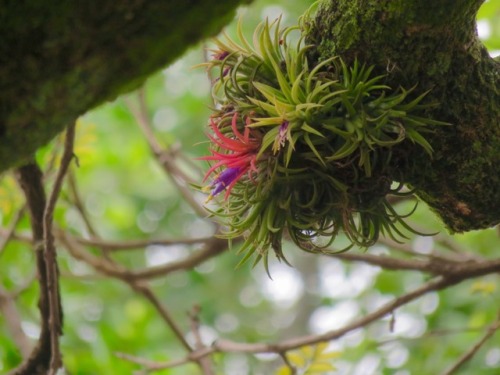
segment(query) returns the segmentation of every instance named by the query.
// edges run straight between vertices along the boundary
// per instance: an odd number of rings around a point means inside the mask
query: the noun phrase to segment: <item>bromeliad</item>
[[[305,44],[304,32],[311,21],[307,12],[296,27],[280,28],[280,18],[273,22],[265,21],[258,26],[250,43],[244,36],[240,24],[237,29],[239,41],[217,39],[212,60],[202,65],[214,70],[217,77],[213,82],[213,95],[218,109],[210,120],[211,155],[200,158],[212,163],[203,181],[211,177],[209,200],[224,191],[224,200],[213,214],[222,219],[228,228],[226,238],[244,237],[240,251],[246,252],[243,262],[253,255],[267,263],[268,248],[272,247],[279,259],[284,259],[280,242],[285,235],[304,251],[327,252],[329,246],[341,232],[349,242],[348,247],[355,245],[365,247],[373,245],[382,233],[399,241],[413,231],[404,221],[404,216],[397,213],[386,198],[387,194],[398,194],[403,184],[392,184],[399,180],[398,163],[411,164],[409,148],[422,149],[432,158],[432,148],[424,136],[443,123],[424,116],[430,104],[423,104],[426,93],[416,94],[416,87],[406,90],[383,85],[384,77],[372,75],[373,68],[354,60],[350,66],[337,56],[313,64],[314,46]],[[299,32],[299,39],[290,38],[291,32]],[[394,163],[394,155],[398,155],[399,161]]]

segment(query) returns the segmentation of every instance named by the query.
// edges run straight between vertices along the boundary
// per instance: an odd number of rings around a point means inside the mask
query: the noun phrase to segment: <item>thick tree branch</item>
[[[64,128],[65,124],[72,123],[80,115],[98,104],[138,87],[148,76],[179,56],[188,48],[203,38],[215,35],[232,17],[237,6],[250,0],[191,0],[187,1],[161,0],[130,0],[118,1],[106,0],[78,2],[64,0],[56,3],[31,1],[2,1],[0,15],[0,33],[2,37],[0,48],[0,147],[0,171],[20,163]]]
[[[438,213],[450,230],[457,232],[494,226],[500,222],[500,176],[497,171],[500,160],[500,62],[490,57],[476,35],[475,16],[483,0],[447,0],[436,2],[417,0],[398,2],[387,0],[325,0],[309,30],[309,41],[317,46],[315,58],[322,59],[337,55],[351,63],[355,57],[365,63],[374,65],[377,73],[386,75],[386,83],[395,89],[401,86],[408,89],[415,86],[418,94],[430,90],[426,100],[440,104],[427,112],[428,117],[447,122],[452,126],[442,126],[428,139],[434,150],[433,160],[409,144],[405,143],[400,146],[401,157],[393,159],[397,175],[415,187],[419,195]]]

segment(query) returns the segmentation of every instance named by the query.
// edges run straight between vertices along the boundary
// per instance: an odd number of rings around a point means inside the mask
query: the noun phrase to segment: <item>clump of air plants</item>
[[[240,252],[246,252],[242,262],[256,254],[255,263],[263,259],[267,268],[268,249],[272,248],[279,259],[284,259],[281,243],[286,235],[301,249],[312,252],[326,252],[341,232],[351,243],[344,250],[355,245],[367,247],[375,243],[381,234],[400,240],[406,238],[406,231],[414,232],[386,200],[387,194],[400,194],[401,185],[394,188],[393,177],[395,173],[390,164],[394,146],[409,142],[421,146],[430,156],[433,150],[423,135],[443,123],[418,116],[427,106],[421,103],[424,95],[409,100],[410,90],[395,90],[383,84],[383,76],[372,76],[372,68],[356,62],[350,67],[336,56],[313,65],[308,61],[308,51],[314,47],[305,44],[301,26],[282,28],[278,19],[273,22],[266,21],[257,26],[251,43],[245,39],[239,25],[237,42],[228,38],[215,40],[217,47],[212,60],[206,64],[216,75],[213,87],[216,108],[210,118],[211,155],[201,158],[212,163],[204,179],[211,179],[209,200],[216,196],[220,196],[220,208],[211,212],[227,225],[226,238],[245,237]],[[296,32],[298,36],[295,42],[290,41]]]

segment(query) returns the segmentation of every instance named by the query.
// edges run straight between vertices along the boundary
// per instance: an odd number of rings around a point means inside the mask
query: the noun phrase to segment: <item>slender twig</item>
[[[191,325],[191,331],[193,335],[195,343],[194,347],[195,351],[205,348],[201,335],[200,328],[199,314],[201,309],[199,305],[193,307],[192,311],[188,313],[190,319]],[[212,365],[211,358],[207,357],[202,357],[199,361],[203,374],[208,375],[213,375]]]
[[[133,280],[124,280],[136,291],[143,295],[155,308],[160,315],[170,328],[185,349],[189,352],[191,352],[192,348],[186,340],[182,331],[175,321],[172,315],[169,311],[159,300],[156,296],[146,284],[142,282],[138,282]]]
[[[113,353],[118,357],[125,360],[145,367],[148,372],[181,366],[192,362],[192,360],[189,356],[185,358],[168,362],[168,366],[166,363],[162,362],[153,361],[143,358],[120,352]],[[207,352],[209,355],[212,351],[212,349],[204,349],[204,352]],[[195,353],[199,353],[202,351],[198,351]]]
[[[168,263],[164,265],[136,271],[129,270],[107,259],[100,257],[94,255],[84,249],[71,237],[61,233],[58,239],[71,254],[72,256],[89,264],[98,271],[107,275],[119,278],[133,279],[136,280],[147,279],[164,276],[171,273],[183,270],[188,270],[193,268],[207,260],[219,254],[227,249],[227,243],[221,239],[213,238],[211,242],[205,245],[205,248],[192,254],[186,258],[175,262]]]
[[[392,250],[401,253],[409,255],[413,257],[426,258],[433,260],[433,259],[444,261],[458,262],[471,259],[469,258],[465,258],[460,254],[446,255],[448,254],[438,254],[435,252],[427,253],[423,253],[417,252],[413,250],[411,244],[407,243],[400,243],[393,240],[387,237],[380,237],[377,242],[388,247]],[[436,236],[432,237],[435,238]]]
[[[70,170],[68,174],[68,178],[67,178],[69,190],[70,191],[73,202],[72,202],[74,206],[77,210],[85,225],[87,231],[93,238],[97,237],[97,231],[92,224],[92,223],[87,214],[79,192],[75,174]]]
[[[15,303],[13,294],[8,292],[0,285],[0,310],[13,340],[20,352],[23,358],[27,358],[32,350],[32,345],[29,339],[23,331],[19,312]]]
[[[418,288],[412,291],[394,299],[377,310],[367,315],[352,322],[339,329],[330,331],[319,335],[310,335],[289,339],[276,344],[255,343],[240,343],[227,340],[219,340],[214,343],[213,347],[216,351],[225,352],[264,353],[270,352],[277,353],[284,352],[305,346],[317,344],[337,339],[352,331],[368,325],[389,314],[396,309],[432,291],[439,290],[455,284],[462,280],[452,278],[438,277],[424,284]]]
[[[193,196],[193,194],[188,189],[188,184],[193,182],[176,164],[173,157],[169,151],[164,149],[159,143],[153,131],[150,119],[148,113],[143,89],[138,91],[138,106],[134,106],[129,100],[127,103],[128,107],[144,135],[156,160],[157,160],[185,200],[197,215],[204,218],[207,217],[207,212]]]
[[[58,172],[56,176],[52,190],[48,198],[43,218],[44,240],[44,255],[46,260],[50,317],[49,324],[51,336],[52,353],[49,375],[55,375],[62,364],[61,355],[59,345],[59,336],[62,335],[62,312],[59,289],[57,259],[54,236],[52,231],[54,210],[61,190],[65,175],[74,156],[73,149],[75,133],[75,123],[67,128],[64,150]]]
[[[71,238],[78,243],[85,246],[95,247],[108,252],[114,252],[132,250],[142,250],[149,246],[155,245],[168,247],[174,245],[188,245],[209,243],[209,242],[213,241],[214,236],[207,237],[191,238],[154,239],[119,241],[104,240],[100,238],[89,238],[77,237],[61,230],[54,228],[54,234],[57,239],[62,236]],[[0,228],[0,237],[5,238],[9,236],[13,239],[24,242],[31,243],[33,242],[32,237],[21,233],[15,233],[9,234],[8,228]]]
[[[362,253],[349,252],[345,253],[339,253],[327,254],[331,257],[348,261],[361,262],[391,270],[412,270],[430,273],[436,275],[446,274],[448,262],[432,260],[427,260],[423,261],[415,259],[404,259],[380,255],[375,255],[367,253]]]
[[[185,259],[146,269],[139,271],[134,271],[133,275],[135,279],[149,279],[163,276],[170,273],[179,271],[192,269],[198,265],[220,254],[228,249],[228,245],[226,240],[219,239],[214,237],[210,242],[205,243],[203,249],[192,254]],[[237,241],[233,241],[234,244]]]
[[[283,361],[290,371],[290,375],[297,375],[297,369],[289,360],[286,352],[280,352],[279,354]]]
[[[451,375],[453,374],[474,357],[474,356],[479,350],[497,331],[500,327],[500,312],[499,312],[495,321],[488,329],[481,339],[460,357],[456,363],[455,363],[443,372],[442,375]]]
[[[188,245],[208,243],[213,240],[213,236],[196,238],[183,238],[161,239],[134,240],[122,241],[114,241],[104,240],[97,238],[93,238],[89,239],[73,236],[74,240],[75,240],[82,245],[94,247],[110,252],[114,252],[132,250],[144,250],[146,247],[155,245],[168,247],[174,245]],[[57,232],[56,236],[60,234]],[[1,236],[1,229],[0,234]]]

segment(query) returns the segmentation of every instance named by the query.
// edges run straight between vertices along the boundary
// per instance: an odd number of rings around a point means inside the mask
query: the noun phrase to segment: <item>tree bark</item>
[[[308,33],[308,40],[317,45],[317,59],[338,55],[349,63],[356,57],[362,62],[375,65],[377,73],[386,74],[387,85],[409,88],[417,84],[416,93],[431,90],[427,100],[441,103],[426,115],[453,125],[439,128],[428,139],[435,151],[432,160],[417,149],[403,150],[411,153],[412,163],[396,163],[405,181],[416,188],[420,197],[434,209],[451,231],[458,232],[494,226],[500,222],[500,178],[497,167],[500,162],[500,61],[491,58],[478,39],[475,30],[475,16],[483,0],[442,0],[435,2],[420,0],[324,0]],[[139,86],[149,75],[177,57],[188,47],[206,36],[214,35],[230,18],[237,5],[250,0],[200,0],[180,1],[140,0],[75,2],[64,0],[53,6],[51,2],[0,0],[0,32],[2,36],[0,47],[0,171],[19,164],[81,114],[101,103]]]
[[[2,38],[0,45],[0,172],[12,166],[20,164],[80,115],[103,102],[138,87],[150,75],[178,57],[188,48],[205,37],[215,35],[232,17],[237,6],[250,0],[123,0],[119,1],[107,0],[41,2],[36,0],[0,0],[0,34]]]
[[[374,66],[377,73],[386,75],[386,83],[393,88],[401,86],[407,89],[416,85],[416,95],[430,90],[426,100],[440,104],[428,110],[426,115],[436,120],[448,122],[452,126],[440,126],[427,138],[434,150],[432,159],[416,148],[402,152],[411,156],[411,163],[394,160],[405,182],[416,188],[418,194],[437,213],[452,232],[459,232],[490,227],[500,223],[500,87],[500,60],[491,58],[477,36],[475,17],[483,0],[442,0],[434,2],[423,0],[329,0],[323,2],[308,31],[308,41],[316,45],[314,58],[323,59],[337,55],[350,62],[357,58],[364,63]],[[404,143],[405,149],[412,146]]]

